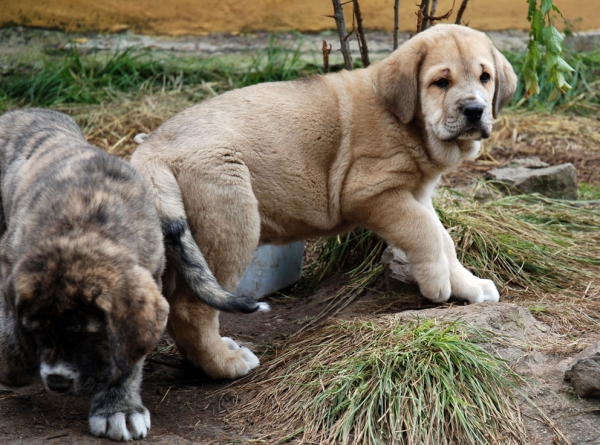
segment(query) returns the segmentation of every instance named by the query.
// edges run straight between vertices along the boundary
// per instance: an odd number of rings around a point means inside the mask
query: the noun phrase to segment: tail
[[[164,235],[167,260],[182,277],[197,298],[204,303],[214,308],[227,312],[236,312],[249,313],[257,311],[262,312],[270,311],[268,303],[258,302],[250,297],[232,294],[221,287],[214,276],[192,235],[186,219],[180,188],[170,169],[160,161],[156,159],[143,164],[142,172],[153,186],[153,193],[155,202],[160,218]],[[139,167],[134,155],[132,162]]]

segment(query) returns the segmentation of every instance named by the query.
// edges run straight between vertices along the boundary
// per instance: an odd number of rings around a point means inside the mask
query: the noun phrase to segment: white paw
[[[221,337],[222,340],[230,350],[235,350],[240,349],[240,346],[232,339],[228,337]]]
[[[446,302],[450,297],[452,289],[451,287],[449,270],[444,261],[437,263],[425,263],[414,266],[412,272],[419,286],[419,290],[424,297],[436,303]]]
[[[225,343],[229,350],[236,351],[237,358],[239,359],[236,367],[238,376],[242,376],[246,375],[253,369],[257,368],[260,364],[258,357],[251,351],[246,347],[240,347],[235,341],[228,337],[222,337],[223,342]]]
[[[151,426],[150,415],[147,409],[143,407],[143,412],[136,412],[130,413],[118,412],[107,415],[94,415],[89,418],[89,423],[92,434],[99,437],[107,437],[116,441],[128,441],[132,439],[141,439],[146,437],[147,433]]]
[[[460,279],[456,276],[452,280],[453,289],[452,290],[452,294],[455,298],[468,301],[470,303],[493,302],[499,301],[500,295],[494,283],[490,280],[477,278],[469,272],[465,273],[462,273]]]
[[[492,280],[484,279],[479,279],[480,285],[483,291],[484,296],[482,301],[498,302],[500,298],[500,294]]]

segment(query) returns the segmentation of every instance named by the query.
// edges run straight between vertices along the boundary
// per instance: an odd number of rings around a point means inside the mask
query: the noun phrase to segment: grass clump
[[[301,443],[437,445],[523,444],[525,433],[513,392],[516,388],[516,377],[504,362],[495,358],[476,343],[489,341],[484,334],[461,322],[440,322],[428,319],[407,321],[392,317],[387,317],[374,321],[341,321],[305,336],[285,349],[252,384],[254,393],[232,416],[265,414],[266,419],[281,427],[275,436],[302,435]]]
[[[505,292],[557,293],[580,295],[583,287],[600,275],[600,213],[597,208],[584,202],[554,200],[536,195],[528,195],[507,197],[485,203],[481,203],[461,197],[447,190],[440,194],[438,202],[438,214],[454,239],[459,260],[477,275],[492,279]]]
[[[59,61],[47,58],[36,65],[18,65],[2,78],[0,84],[0,109],[6,109],[10,101],[19,106],[52,106],[58,104],[97,104],[114,99],[123,93],[130,94],[161,90],[173,91],[186,87],[211,83],[215,93],[264,82],[295,79],[317,70],[307,70],[306,63],[301,60],[300,46],[293,50],[279,44],[272,37],[268,49],[235,66],[231,63],[211,58],[200,59],[155,53],[150,50],[131,48],[108,55],[104,54],[81,55],[74,46]]]

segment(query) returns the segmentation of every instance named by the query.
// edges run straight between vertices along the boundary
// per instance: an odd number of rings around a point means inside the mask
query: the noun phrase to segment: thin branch
[[[437,7],[438,1],[440,0],[432,0],[430,11],[429,13],[430,17],[429,19],[432,20],[432,19],[435,15]]]
[[[341,46],[341,51],[344,58],[345,68],[348,70],[352,70],[352,59],[349,48],[349,44],[347,39],[348,35],[344,18],[343,7],[340,0],[332,0],[333,5],[334,9],[334,14],[333,18],[335,19]]]
[[[324,39],[322,42],[323,63],[323,71],[325,74],[329,72],[329,57],[332,47],[330,44],[328,48],[328,43]]]
[[[394,7],[394,25],[393,44],[393,48],[394,50],[398,48],[399,28],[399,4],[400,0],[395,0]]]
[[[429,7],[430,0],[422,0],[420,7],[421,12],[423,17],[422,22],[421,30],[423,31],[427,29],[428,25]]]
[[[427,18],[430,23],[430,27],[433,26],[434,22],[444,20],[449,18],[453,12],[453,9],[451,9],[445,14],[440,16],[434,17],[436,16],[428,16]]]
[[[420,33],[422,30],[423,22],[424,16],[423,18],[423,13],[421,9],[418,9],[416,13],[417,17],[416,28],[416,34]]]
[[[356,29],[361,59],[365,68],[370,65],[369,54],[365,33],[363,25],[362,16],[358,0],[353,0],[353,8],[354,16],[356,20]]]
[[[459,9],[455,23],[456,24],[462,24],[462,18],[466,8],[469,0],[463,0]]]

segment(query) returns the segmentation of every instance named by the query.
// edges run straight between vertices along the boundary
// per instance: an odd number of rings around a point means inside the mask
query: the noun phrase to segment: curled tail
[[[192,235],[186,219],[180,188],[170,169],[163,163],[157,159],[139,165],[134,155],[132,162],[138,165],[152,186],[154,198],[161,222],[164,237],[167,260],[182,277],[195,296],[204,303],[216,309],[228,312],[236,312],[249,313],[257,311],[268,311],[271,307],[266,303],[258,302],[248,296],[238,296],[223,289],[214,276]]]

